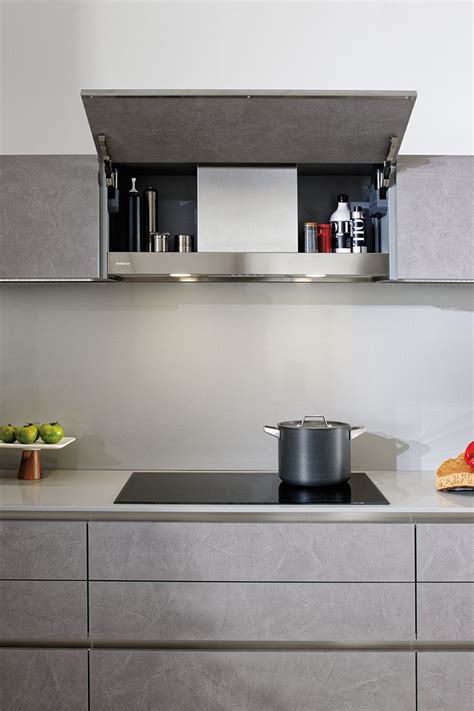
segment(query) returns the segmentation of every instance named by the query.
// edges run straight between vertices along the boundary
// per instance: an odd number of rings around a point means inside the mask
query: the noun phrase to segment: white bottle
[[[350,224],[351,216],[347,194],[338,194],[338,204],[337,209],[330,215],[330,222],[332,226],[332,235],[333,251],[337,253],[351,253],[351,239]]]

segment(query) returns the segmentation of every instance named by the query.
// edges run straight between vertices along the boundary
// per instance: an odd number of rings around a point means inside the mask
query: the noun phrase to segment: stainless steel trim
[[[110,252],[108,257],[109,275],[124,279],[181,282],[192,281],[236,281],[315,282],[374,281],[388,278],[388,267],[389,255],[376,253],[360,254],[294,253],[199,252],[187,253],[144,253]]]

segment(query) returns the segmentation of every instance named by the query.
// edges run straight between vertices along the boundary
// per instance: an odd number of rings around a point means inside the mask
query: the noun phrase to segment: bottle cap
[[[337,197],[338,202],[342,202],[343,203],[348,202],[348,195],[346,194],[339,194]]]

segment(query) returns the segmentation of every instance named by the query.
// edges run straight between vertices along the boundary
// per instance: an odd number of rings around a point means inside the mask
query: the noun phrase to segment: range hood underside
[[[273,282],[351,282],[383,280],[388,278],[389,268],[389,255],[376,253],[362,254],[255,253],[234,252],[220,253],[144,253],[110,252],[109,257],[109,275],[125,280],[168,282],[215,282],[242,281]]]

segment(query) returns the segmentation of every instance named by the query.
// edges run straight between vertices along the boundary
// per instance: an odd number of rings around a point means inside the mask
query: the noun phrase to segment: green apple
[[[15,442],[16,438],[15,433],[15,427],[10,424],[0,427],[0,439],[5,443],[11,443]]]
[[[31,426],[36,427],[37,431],[37,436],[35,440],[36,441],[39,439],[40,435],[40,423],[36,422],[33,423],[31,422],[28,423],[23,426],[27,427],[26,426],[30,427]]]
[[[19,443],[24,444],[33,444],[38,438],[38,428],[33,424],[25,424],[24,426],[15,428],[15,436]]]
[[[43,440],[46,444],[56,444],[60,442],[64,435],[64,430],[62,426],[57,422],[53,422],[51,423],[46,423],[41,425],[40,430],[40,435]]]

